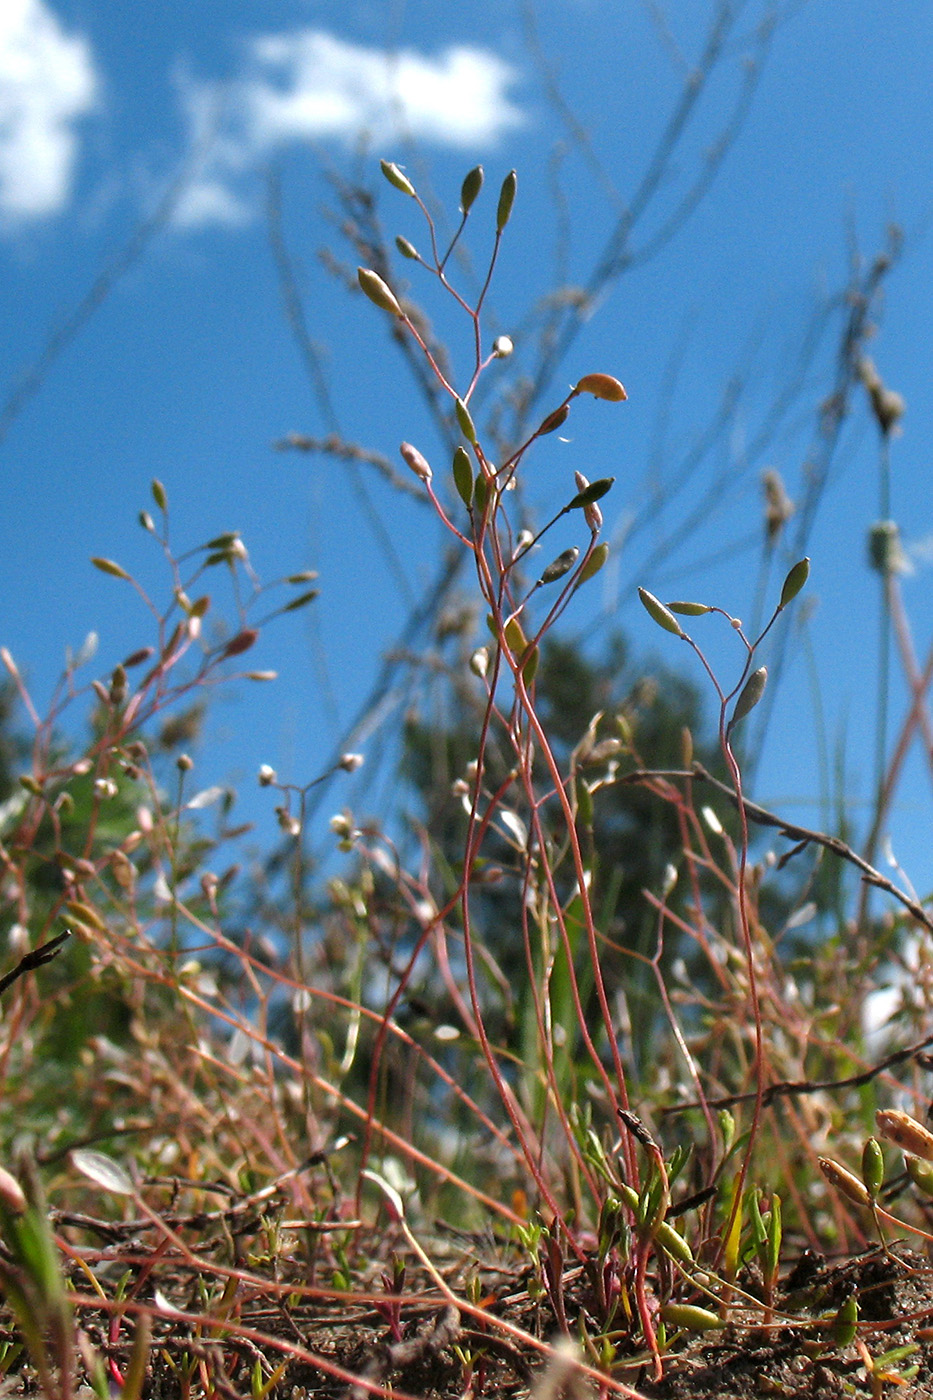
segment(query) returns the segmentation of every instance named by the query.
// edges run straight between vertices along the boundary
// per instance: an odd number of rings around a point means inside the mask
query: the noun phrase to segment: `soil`
[[[878,1248],[840,1263],[806,1253],[787,1275],[774,1301],[776,1321],[763,1327],[762,1310],[734,1305],[726,1328],[705,1335],[684,1334],[664,1360],[664,1377],[656,1383],[644,1358],[619,1356],[611,1374],[647,1400],[719,1400],[724,1397],[832,1400],[863,1397],[933,1398],[933,1268],[928,1260],[899,1245],[886,1254]],[[377,1309],[297,1306],[288,1308],[289,1333],[343,1373],[332,1377],[300,1360],[290,1364],[269,1400],[365,1400],[372,1386],[386,1387],[396,1400],[469,1400],[535,1397],[539,1400],[577,1399],[598,1394],[598,1387],[568,1366],[517,1346],[507,1335],[474,1325],[471,1317],[437,1298],[403,1308],[394,1338]],[[489,1314],[543,1339],[554,1338],[554,1320],[547,1307],[533,1305],[512,1276],[496,1301],[487,1298]],[[833,1318],[846,1298],[854,1295],[858,1303],[858,1327],[851,1341],[833,1334]],[[567,1282],[567,1317],[572,1331],[586,1303],[582,1277]],[[152,1377],[151,1400],[175,1400],[177,1380],[169,1374]],[[241,1320],[275,1333],[267,1309],[264,1317]],[[886,1353],[906,1346],[914,1350],[885,1362]],[[755,1291],[755,1279],[744,1279],[745,1289]]]

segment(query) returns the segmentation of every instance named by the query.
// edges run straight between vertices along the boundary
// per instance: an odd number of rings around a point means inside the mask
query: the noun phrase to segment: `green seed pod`
[[[475,447],[478,440],[472,418],[464,401],[458,397],[455,403],[456,417],[461,430],[471,445]]]
[[[705,1332],[723,1328],[726,1324],[718,1315],[707,1309],[693,1305],[678,1303],[668,1303],[661,1308],[661,1317],[665,1324],[680,1329],[699,1332]]]
[[[543,572],[538,581],[539,585],[547,585],[559,579],[572,569],[579,555],[579,548],[571,547],[560,554]]]
[[[619,1189],[622,1200],[637,1217],[640,1202],[638,1194],[629,1184],[622,1184]]]
[[[129,580],[131,576],[120,566],[113,561],[106,558],[92,556],[90,562],[98,569],[102,572],[120,579]]]
[[[601,373],[592,373],[584,376],[580,379],[575,387],[574,393],[588,393],[599,399],[612,402],[618,402],[625,401],[628,397],[624,387],[619,380],[607,374]]]
[[[809,577],[810,565],[810,557],[805,557],[796,563],[787,574],[782,589],[779,606],[781,610],[788,605],[804,587]]]
[[[767,668],[762,666],[750,675],[737,700],[729,726],[730,730],[758,704],[764,692],[768,676]]]
[[[933,1164],[932,1164],[910,1154],[905,1154],[905,1168],[913,1183],[926,1195],[933,1196]]]
[[[511,214],[517,188],[517,172],[513,169],[505,178],[502,185],[497,210],[497,232],[501,234],[508,222]]]
[[[471,463],[469,456],[465,449],[461,446],[456,449],[453,460],[453,475],[456,490],[468,510],[472,505],[474,493],[474,482]]]
[[[483,184],[484,176],[483,166],[479,165],[469,171],[463,181],[461,189],[461,210],[464,215],[468,213],[479,194]]]
[[[673,614],[653,595],[644,588],[638,587],[638,595],[645,609],[656,623],[664,629],[679,637],[686,636]]]
[[[540,651],[538,647],[534,646],[522,664],[521,669],[522,676],[526,687],[530,687],[534,682],[538,668],[540,659]]]
[[[588,484],[576,494],[564,508],[562,514],[574,509],[584,509],[597,501],[607,494],[614,484],[615,477],[599,479]]]
[[[609,555],[609,545],[602,543],[595,547],[584,565],[576,582],[578,588],[601,570]]]
[[[140,511],[138,517],[139,523],[143,529],[150,533],[155,533],[155,526],[151,515],[146,511]]]
[[[708,605],[683,601],[674,601],[667,604],[668,609],[673,612],[678,614],[692,616],[699,616],[707,614],[713,609]]]
[[[506,624],[504,631],[505,640],[514,657],[518,660],[527,648],[527,641],[520,623],[517,618],[511,618]]]
[[[831,1329],[831,1334],[834,1344],[839,1347],[846,1347],[852,1344],[856,1336],[858,1315],[858,1304],[855,1294],[851,1294],[840,1306],[835,1315]]]
[[[564,403],[544,419],[534,436],[541,436],[546,435],[556,430],[563,425],[569,414],[569,404]]]
[[[151,483],[151,492],[154,500],[159,509],[163,511],[167,511],[167,496],[164,486],[161,481],[157,479],[153,479]]]
[[[319,596],[320,590],[316,589],[312,589],[301,594],[286,605],[281,610],[283,614],[301,609]]]
[[[397,164],[384,160],[380,160],[380,167],[383,174],[390,184],[403,193],[411,197],[415,197],[415,189],[408,178],[404,174]]]
[[[395,244],[397,249],[402,256],[411,260],[420,260],[420,256],[417,250],[411,242],[398,234],[395,239]]]
[[[592,794],[588,785],[582,778],[578,777],[576,783],[576,797],[577,801],[576,818],[577,824],[588,830],[592,829],[594,814],[594,806]]]
[[[864,1145],[862,1156],[862,1179],[872,1200],[876,1199],[881,1189],[884,1179],[884,1160],[882,1148],[876,1138],[870,1137]]]
[[[382,278],[375,272],[370,269],[358,267],[358,282],[363,292],[377,307],[397,316],[402,316],[402,311],[399,303],[394,294]]]
[[[659,1223],[654,1232],[654,1239],[670,1256],[686,1266],[690,1266],[695,1262],[689,1242],[665,1219]]]
[[[485,511],[490,490],[489,481],[481,471],[477,475],[474,483],[473,502],[474,508],[481,516]]]

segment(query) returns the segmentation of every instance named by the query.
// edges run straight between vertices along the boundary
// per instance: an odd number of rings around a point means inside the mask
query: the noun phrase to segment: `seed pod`
[[[473,504],[476,511],[481,515],[485,512],[487,502],[489,495],[490,486],[489,479],[480,471],[475,480],[474,485]]]
[[[511,214],[517,188],[517,172],[513,169],[505,178],[502,185],[497,210],[497,231],[500,235],[508,223]]]
[[[638,587],[638,595],[645,609],[656,623],[664,629],[679,637],[686,636],[673,614],[653,595],[644,588]]]
[[[601,570],[609,555],[609,545],[602,543],[594,548],[588,559],[581,569],[580,574],[576,581],[577,589]]]
[[[404,174],[397,164],[384,160],[380,160],[380,167],[384,176],[394,187],[410,197],[415,197],[415,189],[408,178]]]
[[[281,609],[282,613],[292,612],[300,609],[305,606],[318,597],[320,593],[320,589],[311,589],[299,595]]]
[[[654,1234],[654,1238],[667,1253],[684,1265],[689,1266],[695,1262],[689,1242],[665,1219],[657,1225]]]
[[[538,581],[540,585],[547,585],[559,579],[572,569],[579,555],[579,548],[571,547],[560,554],[543,572]]]
[[[536,432],[535,436],[547,435],[561,427],[568,417],[570,409],[568,403],[564,403],[545,418]]]
[[[221,653],[222,659],[242,654],[253,646],[258,639],[259,633],[258,629],[245,628],[228,642]]]
[[[400,254],[407,259],[414,260],[420,260],[420,256],[417,250],[411,242],[398,234],[395,239],[395,245]]]
[[[455,403],[456,416],[461,430],[471,445],[476,446],[478,439],[471,415],[464,401],[458,397]]]
[[[661,1317],[666,1325],[691,1331],[704,1332],[723,1328],[726,1324],[718,1315],[707,1309],[693,1305],[680,1303],[668,1303],[661,1308]]]
[[[399,451],[405,463],[425,484],[431,481],[433,474],[431,467],[420,451],[411,444],[404,442],[400,445]]]
[[[129,580],[131,576],[120,566],[112,560],[101,557],[93,556],[90,561],[94,566],[102,572],[120,579]]]
[[[869,1194],[863,1182],[852,1173],[831,1159],[819,1157],[818,1164],[821,1172],[827,1182],[853,1203],[865,1206],[870,1204]]]
[[[358,271],[358,282],[363,292],[377,307],[397,316],[402,316],[402,311],[399,303],[394,294],[382,278],[376,272],[359,266]]]
[[[592,373],[584,376],[580,379],[575,387],[574,393],[588,393],[599,399],[612,402],[618,402],[625,401],[628,397],[624,387],[618,379],[605,373]]]
[[[880,1192],[884,1179],[884,1159],[881,1147],[876,1138],[870,1137],[866,1142],[863,1148],[862,1159],[862,1178],[871,1199],[875,1200]]]
[[[854,1293],[843,1301],[836,1313],[831,1328],[831,1333],[834,1344],[840,1348],[850,1346],[855,1338],[857,1330],[858,1308],[857,1298]]]
[[[926,1195],[933,1196],[933,1164],[925,1161],[910,1154],[905,1154],[905,1168],[913,1183]]]
[[[933,1162],[933,1135],[923,1125],[906,1113],[896,1110],[878,1110],[876,1114],[876,1122],[880,1135],[909,1153],[926,1161]]]
[[[167,495],[163,483],[157,479],[153,479],[151,483],[151,492],[154,500],[159,509],[163,511],[167,511]]]
[[[712,611],[711,606],[692,602],[682,601],[674,601],[667,604],[668,609],[673,612],[678,614],[692,616],[699,616],[704,615]]]
[[[574,509],[584,508],[596,502],[609,492],[615,481],[614,477],[600,479],[586,484],[564,508],[565,512]]]
[[[738,698],[729,726],[730,730],[758,704],[763,695],[767,680],[768,673],[766,667],[762,666],[750,675]]]
[[[780,599],[779,608],[783,609],[793,600],[806,584],[810,569],[810,557],[805,557],[796,563],[787,574],[783,585]]]
[[[472,506],[474,491],[474,482],[470,457],[462,446],[456,449],[453,460],[453,473],[455,486],[460,497],[468,509]]]
[[[143,510],[139,512],[138,519],[139,523],[143,529],[150,533],[155,533],[155,524],[149,512]]]
[[[468,213],[479,194],[484,180],[484,171],[482,166],[478,165],[469,171],[463,181],[461,189],[461,210],[464,215]]]

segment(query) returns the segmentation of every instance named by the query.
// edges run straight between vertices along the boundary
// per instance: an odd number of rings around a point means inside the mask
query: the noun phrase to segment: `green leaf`
[[[808,556],[795,563],[787,575],[783,585],[780,599],[779,608],[783,609],[796,597],[805,585],[808,579],[810,570],[810,560]]]
[[[502,185],[497,210],[497,232],[501,234],[508,222],[511,214],[517,188],[517,172],[513,169],[505,178]]]
[[[638,595],[645,609],[656,623],[665,630],[679,637],[686,636],[673,614],[652,594],[643,588],[639,586]]]

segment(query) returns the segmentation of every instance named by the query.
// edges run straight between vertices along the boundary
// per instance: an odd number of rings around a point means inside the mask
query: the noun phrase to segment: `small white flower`
[[[364,755],[357,753],[344,753],[339,760],[338,766],[345,771],[352,773],[358,770],[363,766],[364,761]]]
[[[258,779],[259,785],[265,787],[273,785],[276,781],[277,775],[274,769],[269,764],[264,764],[260,766],[258,773]]]
[[[514,346],[512,339],[509,336],[503,335],[496,338],[493,344],[493,355],[497,358],[505,358],[513,354]]]
[[[114,780],[106,778],[97,778],[94,783],[94,788],[95,796],[104,800],[113,798],[117,795],[118,789],[116,782]]]

